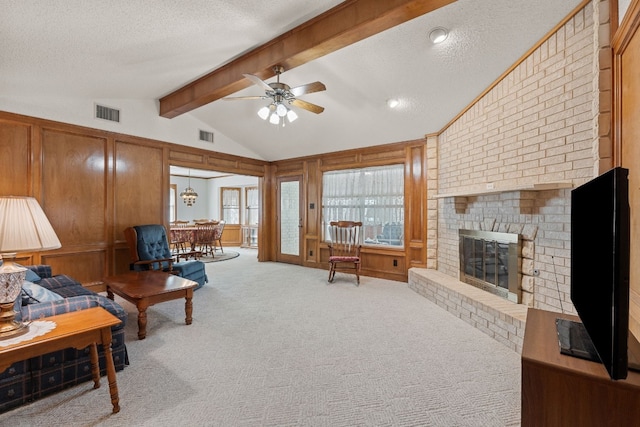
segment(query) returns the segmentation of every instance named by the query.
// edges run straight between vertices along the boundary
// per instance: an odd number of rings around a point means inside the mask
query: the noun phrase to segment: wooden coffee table
[[[143,340],[146,336],[147,316],[146,311],[149,306],[159,303],[185,297],[185,323],[189,326],[192,322],[192,301],[194,288],[198,286],[198,283],[169,273],[154,271],[133,271],[104,278],[108,298],[113,300],[115,294],[136,305],[138,312],[138,338]]]
[[[112,355],[111,346],[112,340],[111,327],[120,323],[119,319],[101,307],[86,309],[49,317],[42,319],[55,322],[56,326],[53,330],[43,335],[15,344],[5,347],[0,347],[0,373],[7,369],[12,363],[71,347],[78,349],[83,349],[90,345],[90,358],[94,388],[100,388],[100,377],[97,344],[102,344],[103,348],[110,394],[113,407],[112,412],[116,414],[120,410],[115,368]]]

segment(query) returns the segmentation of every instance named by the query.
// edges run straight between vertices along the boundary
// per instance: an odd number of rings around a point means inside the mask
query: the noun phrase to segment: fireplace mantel
[[[436,194],[434,198],[465,197],[469,197],[519,191],[540,191],[571,188],[574,186],[571,182],[552,182],[550,183],[538,183],[509,186],[495,186],[490,183],[481,188],[462,190],[456,192]]]
[[[508,193],[518,193],[514,199],[522,200],[531,198],[533,196],[524,196],[528,192],[534,192],[572,188],[573,184],[570,182],[552,182],[548,183],[537,183],[508,186],[495,186],[490,183],[480,187],[476,186],[455,192],[436,194],[434,198],[439,199],[450,198],[454,198],[455,207],[456,213],[461,214],[465,213],[469,197]],[[520,204],[520,213],[528,213],[527,211],[531,206],[524,207]]]

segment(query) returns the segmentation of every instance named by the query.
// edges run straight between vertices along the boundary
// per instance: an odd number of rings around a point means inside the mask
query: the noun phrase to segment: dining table
[[[190,246],[190,252],[193,253],[197,252],[196,249],[196,244],[198,240],[198,231],[202,229],[196,224],[190,225],[190,224],[186,226],[170,227],[170,241],[173,242],[179,241],[182,242],[188,242]],[[218,221],[211,221],[213,223],[217,225]]]
[[[184,227],[170,227],[170,241],[173,242],[179,241],[182,242],[188,242],[192,251],[194,251],[197,239],[197,232],[199,228],[196,226],[188,226]]]

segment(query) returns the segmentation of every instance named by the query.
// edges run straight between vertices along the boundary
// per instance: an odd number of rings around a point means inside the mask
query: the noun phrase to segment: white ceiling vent
[[[108,107],[102,105],[96,104],[95,113],[96,118],[120,123],[120,110]]]
[[[214,134],[215,133],[202,130],[199,130],[199,140],[202,141],[207,142],[214,143]]]

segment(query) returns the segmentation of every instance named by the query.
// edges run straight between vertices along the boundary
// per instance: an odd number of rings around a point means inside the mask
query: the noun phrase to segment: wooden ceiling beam
[[[236,92],[250,86],[251,82],[243,77],[243,73],[254,74],[264,80],[274,76],[273,66],[280,65],[289,70],[417,17],[454,2],[457,0],[348,0],[266,43],[244,54],[221,67],[161,98],[160,103],[160,117],[173,118]]]

